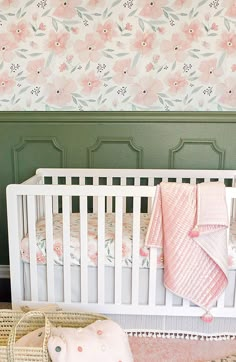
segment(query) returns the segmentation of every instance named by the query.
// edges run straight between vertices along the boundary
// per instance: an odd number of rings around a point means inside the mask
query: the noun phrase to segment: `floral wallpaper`
[[[0,110],[35,110],[55,111],[59,110],[84,111],[96,110],[101,111],[120,110],[177,111],[236,111],[236,0],[42,0],[0,0]]]

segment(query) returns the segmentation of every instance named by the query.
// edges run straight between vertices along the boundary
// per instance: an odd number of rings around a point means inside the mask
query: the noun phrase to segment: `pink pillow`
[[[50,357],[53,362],[99,362],[97,361],[106,362],[133,362],[133,359],[128,340],[128,337],[118,324],[110,320],[105,320],[101,321],[97,321],[84,328],[51,328],[51,335],[48,341],[48,349]]]

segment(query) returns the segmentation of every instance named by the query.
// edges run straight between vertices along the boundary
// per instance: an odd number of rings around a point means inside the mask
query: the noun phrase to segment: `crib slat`
[[[123,212],[126,213],[126,207],[127,201],[125,196],[123,199]],[[123,186],[127,185],[126,184],[126,179],[125,177],[121,177],[120,181],[120,185]]]
[[[112,196],[108,196],[110,197],[107,197],[107,213],[112,213]],[[110,186],[112,185],[112,177],[107,177],[107,185]]]
[[[132,305],[138,305],[139,289],[139,257],[140,235],[140,208],[141,202],[140,197],[134,197],[133,208],[133,240],[132,261]]]
[[[98,303],[100,304],[104,304],[104,292],[105,288],[104,277],[104,254],[105,248],[104,250],[105,232],[105,197],[103,196],[99,196],[98,199]]]
[[[37,266],[36,245],[36,216],[35,218],[36,213],[35,196],[33,195],[28,195],[27,199],[28,213],[28,220],[29,236],[30,258],[30,275],[31,297],[31,301],[35,301],[34,302],[38,301],[38,283]]]
[[[204,178],[204,182],[210,182],[210,178]]]
[[[55,301],[55,297],[54,276],[54,267],[53,246],[53,225],[52,204],[52,196],[45,196],[45,215],[46,237],[46,242],[47,248],[46,246],[47,256],[47,289],[48,301],[53,303]]]
[[[176,179],[176,183],[182,183],[182,177],[177,177]]]
[[[81,303],[88,303],[88,241],[87,234],[88,236],[87,205],[87,196],[80,196],[80,235],[81,267]]]
[[[172,307],[172,301],[173,297],[172,293],[168,290],[166,288],[166,294],[165,303],[166,307]]]
[[[190,178],[190,184],[196,184],[196,178]]]
[[[62,200],[63,210],[63,249],[64,279],[64,302],[67,303],[71,303],[71,278],[70,257],[70,200],[69,196],[63,196]]]
[[[217,301],[217,309],[223,309],[225,304],[225,292],[223,292],[220,296]]]
[[[115,202],[115,210],[116,208],[115,217],[115,304],[121,304],[122,298],[121,299],[122,292],[121,294],[122,288],[122,229],[123,219],[122,221],[123,215],[123,198],[121,197],[116,197]]]
[[[27,196],[24,195],[22,196],[23,200],[23,224],[24,234],[25,236],[28,232],[28,228],[27,215],[28,214],[27,209]]]
[[[186,299],[183,299],[183,303],[182,304],[184,308],[187,307],[191,306],[190,305],[190,301]]]
[[[72,180],[71,176],[66,176],[66,185],[71,185],[72,184]],[[70,213],[72,213],[72,199],[70,196]]]
[[[93,213],[97,213],[98,207],[98,200],[96,196],[94,197],[93,198]],[[94,176],[93,179],[93,184],[94,186],[98,186],[99,184],[99,178],[96,176]]]
[[[157,258],[157,248],[150,248],[150,258],[149,277],[149,289],[148,291],[149,295],[148,302],[150,306],[152,306],[156,304],[156,276]]]
[[[149,197],[148,200],[148,207],[147,212],[150,213],[151,213],[152,207],[152,203],[153,199]],[[154,177],[149,177],[148,180],[148,186],[154,186]]]
[[[58,196],[53,196],[53,211],[54,215],[56,213],[58,213]],[[57,185],[58,183],[58,178],[57,176],[53,176],[52,179],[52,183],[53,185]]]

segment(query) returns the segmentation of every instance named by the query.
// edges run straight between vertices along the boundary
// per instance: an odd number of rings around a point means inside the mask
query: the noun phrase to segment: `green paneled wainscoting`
[[[50,167],[60,167],[79,168],[83,167],[106,168],[183,168],[206,169],[236,169],[236,112],[231,112],[110,112],[0,112],[0,244],[0,265],[8,265],[6,202],[5,190],[8,184],[22,182],[33,174],[37,168]]]

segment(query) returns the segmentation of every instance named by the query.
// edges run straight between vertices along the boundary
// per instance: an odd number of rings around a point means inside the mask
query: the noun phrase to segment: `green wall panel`
[[[25,180],[38,168],[45,167],[90,167],[105,168],[109,167],[120,168],[173,168],[236,169],[236,113],[232,112],[207,113],[199,112],[194,113],[182,112],[172,113],[143,112],[24,112],[0,112],[0,245],[1,249],[0,258],[0,264],[8,264],[6,209],[5,189],[8,184]]]

